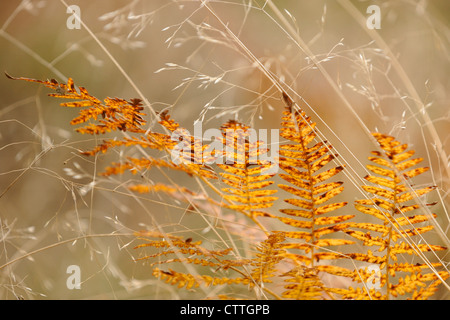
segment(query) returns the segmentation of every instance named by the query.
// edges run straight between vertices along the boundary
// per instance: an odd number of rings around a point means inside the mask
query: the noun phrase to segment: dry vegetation
[[[96,2],[80,1],[82,29],[67,29],[66,1],[53,2],[39,1],[12,1],[2,5],[0,36],[4,76],[0,122],[0,298],[5,299],[115,298],[184,299],[226,298],[293,299],[448,299],[449,196],[448,117],[449,34],[445,1],[388,1],[380,3],[382,28],[376,31],[366,28],[368,2],[340,1],[115,1]],[[69,265],[79,265],[82,275],[81,290],[69,290],[66,285]],[[251,129],[269,129],[268,138],[252,139]],[[176,162],[172,156],[181,140],[185,152]],[[213,139],[200,140],[208,128],[220,133]],[[265,156],[279,149],[276,164]],[[195,127],[201,122],[200,138]]]

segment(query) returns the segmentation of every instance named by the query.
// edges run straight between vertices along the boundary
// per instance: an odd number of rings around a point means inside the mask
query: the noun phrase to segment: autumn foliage
[[[231,147],[233,161],[217,164],[204,160],[224,157],[220,150],[209,151],[208,145],[200,145],[196,137],[185,134],[183,141],[190,152],[184,153],[183,161],[175,163],[169,155],[181,141],[174,140],[172,132],[183,132],[182,126],[169,116],[167,111],[158,114],[161,133],[147,126],[142,101],[138,99],[107,98],[102,101],[90,95],[84,87],[76,87],[71,78],[66,84],[51,80],[44,81],[7,75],[9,79],[35,82],[53,90],[52,97],[73,100],[60,106],[80,109],[79,114],[71,122],[79,133],[100,136],[108,132],[122,132],[127,134],[104,140],[92,149],[81,152],[86,156],[92,156],[120,148],[148,148],[160,152],[160,156],[129,157],[124,161],[112,163],[99,174],[107,177],[130,172],[134,174],[146,172],[155,167],[181,172],[201,181],[221,198],[220,202],[211,197],[204,200],[219,209],[244,217],[252,228],[258,228],[265,237],[254,243],[249,243],[253,248],[251,256],[244,257],[233,247],[214,248],[197,240],[153,230],[143,230],[135,234],[141,243],[135,249],[139,253],[136,260],[148,262],[153,271],[148,273],[178,288],[192,289],[201,286],[226,286],[219,298],[233,298],[233,288],[242,286],[266,297],[278,299],[391,299],[396,298],[429,299],[450,275],[441,263],[427,263],[423,256],[427,251],[442,252],[446,247],[413,240],[434,229],[428,222],[436,216],[413,213],[425,205],[418,200],[421,196],[434,190],[433,185],[412,189],[409,181],[429,169],[425,167],[416,167],[423,159],[413,157],[414,151],[387,134],[372,133],[380,149],[372,152],[367,169],[372,173],[364,178],[368,184],[361,186],[368,196],[363,199],[343,201],[344,182],[339,178],[345,167],[333,165],[336,157],[330,144],[317,138],[314,121],[285,96],[286,107],[280,125],[280,136],[285,142],[280,147],[277,173],[271,170],[275,164],[259,160],[255,163],[249,160],[267,152],[260,141],[250,141],[247,132],[248,126],[231,119],[221,127],[223,135],[220,140],[224,147]],[[128,185],[129,190],[141,194],[152,192],[185,195],[186,202],[197,195],[186,186],[161,184],[135,184]],[[179,266],[195,266],[199,273],[180,271]],[[404,256],[416,256],[415,263],[411,263]],[[275,178],[285,181],[277,184]],[[177,267],[164,267],[169,264]]]

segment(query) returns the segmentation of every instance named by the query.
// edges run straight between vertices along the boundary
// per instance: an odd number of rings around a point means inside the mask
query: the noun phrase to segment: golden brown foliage
[[[286,224],[307,231],[291,231],[285,233],[286,237],[294,239],[302,239],[302,242],[285,244],[287,248],[299,249],[307,254],[296,255],[296,259],[313,267],[320,260],[338,259],[343,257],[342,254],[321,250],[322,248],[352,244],[352,240],[336,238],[323,238],[323,236],[341,231],[349,226],[344,222],[354,217],[354,215],[326,216],[331,212],[345,206],[347,202],[326,203],[343,191],[342,181],[330,182],[329,180],[344,169],[340,166],[323,171],[319,171],[334,159],[335,155],[331,154],[331,145],[321,142],[313,143],[316,136],[314,129],[315,125],[304,112],[295,112],[285,111],[282,124],[283,128],[280,135],[295,143],[282,145],[280,152],[280,167],[288,174],[280,174],[279,176],[294,186],[279,184],[280,188],[297,197],[289,198],[283,200],[295,208],[281,208],[280,212],[295,218],[278,217],[279,220]]]
[[[261,210],[272,206],[277,197],[271,196],[278,191],[264,188],[274,184],[270,179],[274,174],[263,174],[274,165],[270,163],[265,163],[259,160],[259,156],[268,150],[262,150],[260,141],[249,142],[249,136],[248,127],[235,121],[230,121],[221,126],[223,136],[222,141],[223,146],[221,154],[226,160],[225,164],[217,164],[224,172],[220,173],[223,182],[230,187],[222,188],[224,199],[232,204],[226,204],[227,208],[240,211],[252,218],[263,216],[267,217],[272,216],[268,213]]]
[[[272,173],[273,163],[257,158],[269,151],[262,142],[250,139],[247,125],[231,120],[222,125],[221,150],[212,150],[197,137],[192,136],[165,112],[159,113],[159,123],[165,132],[158,132],[146,127],[144,109],[139,99],[106,98],[102,101],[92,96],[82,87],[76,88],[71,78],[65,85],[54,80],[44,81],[26,78],[16,78],[7,75],[9,79],[36,82],[56,91],[49,96],[75,100],[60,105],[82,109],[70,123],[74,125],[84,124],[76,131],[97,136],[114,130],[134,134],[105,140],[91,150],[82,152],[85,156],[93,156],[113,149],[134,147],[147,148],[160,152],[159,156],[127,157],[126,161],[111,164],[101,174],[105,176],[142,173],[153,167],[181,171],[199,179],[221,197],[220,202],[202,193],[202,198],[212,206],[203,208],[231,211],[244,217],[265,233],[266,237],[255,245],[251,254],[244,257],[234,248],[226,246],[211,249],[211,244],[162,232],[142,231],[134,234],[142,243],[136,247],[142,255],[135,260],[149,261],[154,276],[180,288],[192,289],[201,285],[230,287],[240,285],[279,299],[389,299],[403,296],[413,299],[428,299],[449,275],[440,263],[430,263],[424,256],[424,252],[446,250],[443,246],[429,244],[422,235],[434,228],[430,224],[422,225],[436,216],[429,214],[409,214],[423,206],[420,197],[435,189],[430,186],[413,189],[405,182],[429,170],[424,167],[413,169],[422,159],[411,159],[415,152],[389,136],[378,133],[373,134],[382,151],[374,151],[369,159],[373,164],[366,166],[373,173],[364,178],[371,184],[362,186],[367,193],[367,198],[355,201],[356,214],[335,214],[336,209],[347,208],[347,201],[330,202],[344,191],[343,182],[334,180],[344,167],[331,165],[337,156],[331,152],[332,146],[324,141],[318,141],[315,129],[316,124],[301,110],[294,110],[294,102],[284,94],[283,99],[287,106],[281,121],[281,137],[288,142],[280,146],[279,167],[285,173]],[[159,184],[130,184],[128,189],[140,193],[158,192],[176,197],[182,194],[191,205],[201,196],[188,188],[175,184]],[[196,266],[196,274],[171,269],[163,270],[154,266],[170,263],[179,267]],[[324,276],[351,280],[352,285],[337,288],[325,282]],[[364,252],[344,252],[343,247],[361,248],[353,245],[355,241],[370,249]],[[354,265],[361,262],[366,267],[352,270],[338,263],[351,260]],[[411,254],[425,263],[410,263],[398,257]],[[278,185],[281,192],[273,188],[275,174],[288,183]],[[260,223],[261,216],[273,224],[267,227]],[[209,165],[214,159],[227,159],[224,163]],[[269,209],[277,202],[280,206],[279,213]],[[176,162],[171,155],[181,148]],[[233,294],[223,293],[219,298],[231,298]],[[220,187],[211,184],[208,179],[216,179]],[[361,218],[353,222],[356,215]]]
[[[449,276],[448,272],[430,272],[423,275],[422,271],[431,268],[436,269],[440,264],[413,263],[399,263],[399,255],[404,254],[422,256],[422,252],[445,250],[446,247],[413,241],[412,237],[420,235],[431,230],[433,226],[415,227],[414,225],[434,218],[437,215],[410,215],[410,212],[419,208],[421,203],[410,204],[406,202],[413,200],[419,200],[420,196],[432,191],[435,187],[426,187],[413,190],[403,182],[429,170],[425,167],[410,169],[424,159],[420,158],[410,159],[414,154],[413,150],[406,151],[408,146],[397,141],[393,137],[377,133],[372,134],[379,144],[383,152],[377,151],[372,152],[373,156],[368,159],[376,164],[366,166],[374,175],[368,175],[364,178],[373,184],[362,187],[368,192],[370,198],[355,201],[355,206],[357,210],[365,214],[375,217],[374,223],[365,222],[352,224],[350,229],[346,233],[363,242],[365,246],[376,247],[380,255],[374,255],[370,249],[367,253],[351,254],[353,259],[379,265],[379,283],[383,293],[365,290],[342,290],[345,298],[362,299],[388,299],[409,293],[412,299],[423,299],[432,295],[436,290],[438,283]],[[366,281],[374,275],[367,272],[362,272],[354,279]]]

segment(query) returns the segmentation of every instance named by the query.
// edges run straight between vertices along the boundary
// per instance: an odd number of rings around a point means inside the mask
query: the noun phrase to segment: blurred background
[[[0,68],[12,76],[65,82],[69,77],[96,97],[147,98],[151,105],[146,107],[149,127],[155,125],[150,107],[155,111],[170,110],[171,116],[191,131],[196,120],[202,120],[204,130],[218,127],[229,119],[236,119],[257,128],[278,128],[283,107],[281,94],[226,30],[224,25],[270,70],[289,95],[317,122],[322,138],[331,142],[349,168],[349,178],[363,176],[367,157],[374,147],[366,131],[378,131],[394,135],[415,150],[432,170],[416,180],[417,185],[431,182],[439,188],[426,202],[438,202],[433,208],[443,232],[448,236],[449,149],[450,93],[449,40],[450,2],[445,0],[357,1],[209,1],[213,13],[198,1],[118,0],[77,1],[11,0],[0,3]],[[46,249],[18,260],[0,270],[0,299],[122,299],[185,298],[193,295],[155,280],[148,265],[132,261],[140,255],[133,247],[140,242],[131,234],[135,230],[162,228],[202,238],[208,235],[208,225],[203,219],[185,212],[187,205],[159,195],[140,198],[131,195],[122,186],[140,177],[126,175],[109,179],[97,176],[110,162],[123,160],[134,151],[119,151],[93,158],[81,156],[78,151],[92,148],[104,138],[77,134],[69,123],[79,110],[59,107],[60,100],[46,96],[51,90],[37,84],[10,80],[3,76],[0,80],[0,266],[41,248]],[[67,290],[68,265],[79,265],[82,273],[81,290]],[[380,7],[380,29],[369,29],[365,22],[372,15],[366,11],[371,4]],[[67,5],[78,5],[84,26],[70,30],[71,14],[66,13]],[[199,186],[184,175],[173,174],[171,179],[199,191]],[[155,183],[168,178],[153,169],[146,178]],[[361,198],[358,190],[348,183],[346,199]],[[432,244],[442,244],[442,239],[434,233]],[[198,297],[203,298],[207,295],[199,289]],[[436,298],[449,298],[443,293]]]

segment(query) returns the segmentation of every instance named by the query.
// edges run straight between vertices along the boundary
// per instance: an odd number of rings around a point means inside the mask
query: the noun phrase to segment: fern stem
[[[385,275],[386,277],[386,299],[389,300],[390,300],[390,260],[391,248],[392,230],[393,232],[392,224],[390,224],[389,229],[389,231],[387,243],[387,247],[386,252],[387,250],[386,257]]]
[[[307,155],[306,159],[308,175],[310,183],[309,190],[309,191],[311,195],[312,206],[311,210],[312,216],[311,239],[310,241],[311,243],[311,267],[314,268],[314,252],[315,246],[313,245],[316,239],[315,233],[316,219],[316,211],[314,199],[314,183],[312,177],[313,174],[311,168],[311,164],[309,160],[309,155]],[[303,150],[305,150],[306,146],[302,143]]]

